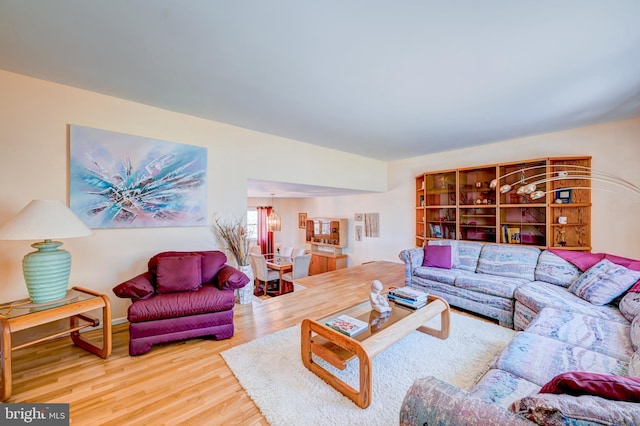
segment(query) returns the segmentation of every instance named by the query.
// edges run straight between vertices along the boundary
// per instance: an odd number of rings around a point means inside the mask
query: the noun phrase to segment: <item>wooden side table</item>
[[[107,296],[81,287],[73,287],[64,299],[41,304],[30,303],[28,299],[16,301],[4,304],[0,307],[0,325],[2,332],[0,340],[1,366],[1,375],[0,400],[5,401],[11,396],[12,388],[12,351],[69,334],[74,344],[102,358],[107,358],[111,353],[112,343],[111,305]],[[102,313],[102,343],[101,347],[81,337],[79,331],[85,328],[99,326],[101,320],[86,314],[89,312],[100,308]]]

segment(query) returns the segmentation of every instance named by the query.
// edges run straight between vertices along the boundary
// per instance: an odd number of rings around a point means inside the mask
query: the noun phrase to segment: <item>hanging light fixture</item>
[[[547,165],[526,167],[506,174],[492,180],[490,184],[490,188],[497,188],[500,181],[509,176],[520,173],[520,179],[513,184],[504,184],[499,187],[501,193],[506,194],[515,188],[518,195],[527,195],[532,200],[539,200],[548,194],[569,189],[602,190],[603,191],[627,195],[636,202],[640,202],[640,187],[606,172],[598,171],[586,166],[559,164],[560,165],[550,165],[551,170],[547,170]],[[544,185],[548,183],[567,179],[570,183],[578,181],[577,185],[570,185],[566,187],[547,190],[545,185],[538,189],[537,185]],[[579,180],[602,182],[627,191],[623,193],[614,189],[594,187],[589,185],[581,186]],[[540,173],[525,177],[524,171],[540,169]],[[553,170],[555,168],[560,170]]]
[[[267,229],[271,232],[281,231],[281,219],[276,213],[274,206],[273,198],[275,194],[271,193],[272,202],[271,203],[271,211],[267,219]]]

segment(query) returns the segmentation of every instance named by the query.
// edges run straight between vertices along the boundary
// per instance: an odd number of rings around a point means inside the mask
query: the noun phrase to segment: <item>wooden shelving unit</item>
[[[452,239],[525,245],[545,248],[549,247],[585,251],[591,250],[591,234],[590,230],[591,200],[590,181],[586,179],[567,178],[554,180],[550,182],[537,184],[536,189],[548,193],[545,197],[535,200],[526,195],[513,191],[502,193],[500,187],[506,184],[515,185],[524,178],[531,182],[542,179],[546,176],[559,176],[558,172],[569,170],[570,166],[591,167],[591,157],[552,157],[452,170],[447,170],[423,173],[415,178],[416,186],[415,204],[416,208],[416,246],[423,246],[433,239]],[[558,203],[559,194],[570,196],[571,202]],[[504,177],[499,180],[497,188],[490,188],[490,182],[499,177]],[[558,223],[558,217],[567,217],[567,224]]]

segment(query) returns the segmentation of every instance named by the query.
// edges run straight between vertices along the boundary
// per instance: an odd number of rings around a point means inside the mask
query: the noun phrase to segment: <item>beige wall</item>
[[[0,224],[7,220],[33,198],[54,198],[68,202],[68,123],[171,141],[208,147],[208,201],[210,213],[242,214],[247,206],[247,178],[376,191],[365,195],[303,199],[276,199],[277,210],[283,221],[283,232],[276,233],[275,240],[285,245],[304,246],[304,231],[297,228],[297,212],[305,212],[311,217],[343,217],[349,219],[349,246],[345,249],[351,265],[374,259],[398,260],[398,251],[414,245],[414,177],[424,171],[473,166],[549,156],[592,155],[594,168],[612,173],[635,183],[640,183],[640,118],[543,135],[386,163],[335,151],[102,95],[0,71],[0,118],[0,179]],[[215,243],[207,227],[97,230],[93,237],[66,240],[64,245],[73,255],[71,285],[83,285],[111,295],[111,288],[121,281],[144,271],[148,257],[159,251],[212,249]],[[593,191],[593,249],[640,259],[640,225],[636,219],[638,203],[618,195]],[[22,255],[31,250],[28,241],[0,241],[0,302],[27,296],[20,267]],[[367,238],[355,243],[353,215],[357,213],[379,212],[381,221],[380,238]],[[125,316],[128,302],[113,296],[114,318]],[[255,200],[259,204],[270,204],[270,200]]]
[[[74,124],[204,147],[208,147],[208,207],[210,216],[215,212],[232,215],[243,214],[247,206],[247,179],[276,180],[323,186],[337,186],[362,190],[385,191],[387,182],[386,163],[194,117],[176,113],[112,97],[0,71],[0,116],[2,120],[0,127],[0,223],[4,223],[32,199],[43,198],[60,199],[68,204],[68,124]],[[64,245],[73,255],[71,284],[89,287],[112,295],[111,288],[118,283],[144,271],[149,257],[158,251],[210,249],[217,246],[207,227],[184,228],[110,229],[96,231],[93,237],[66,240]],[[0,241],[0,302],[27,296],[21,270],[21,257],[31,250],[29,241]],[[128,301],[113,297],[114,318],[125,316]]]
[[[291,201],[291,208],[308,212],[309,216],[349,217],[349,247],[343,251],[349,255],[349,264],[355,264],[374,259],[398,260],[398,251],[414,245],[414,178],[422,172],[475,166],[551,156],[592,155],[592,168],[610,173],[640,185],[640,118],[491,144],[471,148],[433,154],[389,163],[389,191],[383,194],[376,194]],[[629,197],[596,190],[592,197],[592,244],[594,252],[607,252],[640,259],[640,222],[636,211],[640,208],[640,197],[636,196],[634,201]],[[354,212],[380,212],[381,238],[365,238],[360,242],[354,242],[353,217]],[[301,231],[293,235],[295,244],[302,244],[304,235]],[[604,186],[595,182],[593,186]]]

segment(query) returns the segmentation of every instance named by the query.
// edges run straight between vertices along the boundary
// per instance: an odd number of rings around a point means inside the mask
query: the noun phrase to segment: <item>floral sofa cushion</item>
[[[551,338],[566,343],[584,348],[623,360],[629,360],[634,351],[631,339],[631,328],[628,324],[583,314],[566,309],[552,308],[544,308],[529,325],[526,329],[527,333],[532,333]]]
[[[570,310],[581,313],[624,323],[628,322],[614,305],[598,306],[592,304],[585,300],[579,298],[565,288],[555,285],[540,281],[534,281],[522,285],[517,288],[514,295],[516,301],[520,303],[532,311],[536,313],[540,312],[544,307],[553,307]],[[518,308],[516,303],[516,316]]]
[[[588,270],[572,283],[569,289],[578,296],[596,305],[604,305],[610,303],[617,297],[624,293],[640,279],[640,272],[632,270],[604,259]]]
[[[577,346],[572,345],[553,339],[525,331],[518,332],[507,348],[500,354],[491,367],[504,370],[533,383],[542,386],[560,373],[572,371],[587,371],[595,373],[618,375],[626,375],[628,368],[628,362]]]
[[[535,271],[535,281],[542,281],[557,285],[564,287],[568,287],[573,281],[581,275],[582,271],[577,267],[568,261],[553,253],[552,251],[544,250],[540,255]]]
[[[514,402],[511,408],[512,411],[540,425],[630,425],[640,425],[640,411],[636,403],[617,401],[611,401],[603,398],[587,395],[577,396],[549,394],[536,394],[521,399]]]
[[[620,300],[619,305],[619,309],[621,313],[627,320],[631,322],[636,316],[640,314],[640,293],[631,291],[629,291]]]
[[[511,405],[514,399],[536,393],[540,390],[540,386],[503,370],[495,369],[490,369],[481,379],[469,392],[473,396],[498,405],[506,409]]]
[[[516,288],[520,285],[529,281],[522,279],[475,273],[468,273],[466,274],[461,274],[455,279],[454,286],[461,288],[466,288],[478,292],[504,298],[513,299]]]
[[[414,273],[415,276],[429,280],[435,281],[447,284],[453,285],[456,279],[460,276],[469,273],[458,269],[446,269],[434,267],[427,267],[421,266],[415,268]]]
[[[510,245],[494,244],[486,244],[482,249],[478,262],[477,272],[506,277],[518,278],[533,281],[535,277],[535,271],[540,253],[539,249],[531,247],[515,247]]]

